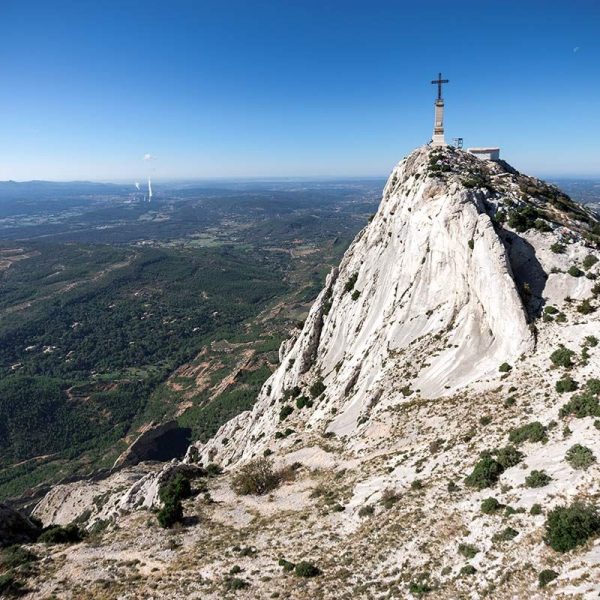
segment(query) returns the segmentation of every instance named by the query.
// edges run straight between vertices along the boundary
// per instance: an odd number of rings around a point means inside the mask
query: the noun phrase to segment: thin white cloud
[[[578,46],[573,48],[573,53],[577,53],[580,49],[580,47]]]
[[[143,159],[144,161],[148,161],[154,159],[154,156],[149,153],[145,153],[147,154],[144,154]]]

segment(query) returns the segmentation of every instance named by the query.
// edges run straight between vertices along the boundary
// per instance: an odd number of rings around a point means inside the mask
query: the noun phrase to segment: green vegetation
[[[567,375],[561,379],[556,382],[555,387],[556,391],[560,393],[564,393],[571,392],[575,391],[578,387],[578,383],[569,376]]]
[[[592,305],[589,299],[583,299],[577,307],[577,312],[578,312],[585,315],[595,312],[596,308],[596,307]]]
[[[531,506],[530,513],[532,516],[536,516],[542,514],[542,506],[538,503],[536,503]]]
[[[475,466],[471,474],[465,478],[466,485],[480,490],[494,485],[498,480],[504,469],[500,463],[488,454],[485,454]]]
[[[545,569],[539,573],[538,578],[538,583],[540,588],[545,587],[549,583],[558,577],[559,574],[557,572],[550,569]]]
[[[304,560],[296,564],[294,570],[294,574],[300,577],[305,577],[309,578],[311,577],[315,577],[321,574],[321,570],[311,562]]]
[[[572,415],[578,418],[583,418],[589,416],[600,417],[600,380],[592,378],[586,382],[586,388],[580,393],[575,395],[560,409],[559,414],[562,418]]]
[[[509,434],[509,438],[510,442],[517,445],[526,442],[530,442],[534,443],[544,441],[546,440],[546,427],[539,422],[535,421],[511,430]]]
[[[499,371],[505,373],[509,372],[512,368],[507,362],[505,362],[501,364],[499,368]]]
[[[553,253],[560,254],[564,254],[566,250],[566,246],[563,244],[556,242],[550,246],[550,248]]]
[[[350,292],[353,290],[355,285],[358,278],[358,272],[354,272],[349,278],[346,282],[344,286],[344,291],[345,293]]]
[[[556,366],[560,366],[566,368],[571,368],[573,364],[572,360],[576,353],[562,345],[557,349],[550,355],[550,359],[552,363]]]
[[[309,390],[310,396],[314,399],[318,398],[326,389],[326,387],[322,379],[320,378],[310,386]]]
[[[584,259],[582,264],[585,269],[587,270],[594,266],[598,261],[599,260],[596,256],[592,254],[588,254]]]
[[[66,526],[51,526],[44,530],[38,539],[38,542],[49,544],[66,544],[77,543],[83,540],[84,534],[76,524],[72,523]]]
[[[496,498],[492,497],[488,497],[482,501],[480,509],[482,513],[487,514],[493,514],[497,513],[504,508],[504,505],[499,502]]]
[[[279,414],[279,419],[280,421],[284,421],[288,416],[292,414],[294,410],[292,406],[286,404],[281,407]]]
[[[553,549],[558,552],[566,552],[586,543],[591,538],[597,536],[600,532],[600,517],[596,507],[580,502],[575,502],[569,506],[563,506],[555,508],[548,514],[545,526],[545,534],[544,541]]]
[[[518,450],[513,446],[508,446],[498,449],[493,452],[495,455],[497,462],[501,465],[503,469],[507,469],[516,465],[522,460],[524,456],[523,453]]]
[[[526,487],[534,488],[543,487],[549,484],[552,479],[545,471],[541,470],[532,470],[530,474],[526,477],[525,482]]]
[[[468,559],[474,558],[479,551],[479,549],[474,546],[469,544],[461,543],[458,547],[458,552],[463,556]]]
[[[596,462],[596,458],[591,449],[588,448],[580,444],[575,444],[569,448],[565,456],[565,460],[575,469],[585,470]]]
[[[584,272],[576,266],[572,265],[568,270],[567,273],[571,276],[576,278],[584,276]]]
[[[515,538],[519,533],[518,531],[511,527],[507,527],[501,531],[496,534],[492,536],[492,542],[498,542],[509,541]]]
[[[159,511],[157,516],[159,524],[164,528],[170,528],[183,520],[183,513],[182,500],[188,498],[192,495],[191,486],[189,479],[181,473],[176,473],[172,478],[162,484],[159,490],[159,497],[163,505]]]
[[[241,495],[263,495],[268,493],[278,487],[282,478],[280,473],[273,470],[273,466],[271,461],[264,457],[255,459],[240,467],[232,480],[232,487],[236,494]]]

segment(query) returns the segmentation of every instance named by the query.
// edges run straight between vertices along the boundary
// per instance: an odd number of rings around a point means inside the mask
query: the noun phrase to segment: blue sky
[[[417,1],[345,0],[192,0],[0,1],[0,179],[138,179],[152,173],[155,178],[296,176],[385,175],[408,151],[430,139],[435,89],[429,82],[440,70],[451,80],[446,91],[446,137],[463,136],[466,145],[501,145],[503,157],[522,171],[540,175],[600,175],[600,2],[596,0]]]

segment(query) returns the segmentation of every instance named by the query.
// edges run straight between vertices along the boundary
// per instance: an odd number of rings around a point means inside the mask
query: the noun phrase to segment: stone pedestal
[[[432,141],[432,145],[437,147],[442,146],[446,146],[444,138],[443,116],[444,114],[444,104],[443,100],[437,100],[435,103],[435,117],[433,134]]]

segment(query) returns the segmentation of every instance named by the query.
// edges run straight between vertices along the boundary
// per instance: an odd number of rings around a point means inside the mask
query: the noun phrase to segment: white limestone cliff
[[[482,165],[480,160],[463,152],[435,150],[426,145],[414,151],[397,165],[388,179],[378,212],[350,246],[338,268],[333,270],[292,347],[288,342],[282,352],[282,363],[263,388],[254,409],[230,421],[208,445],[199,448],[202,461],[248,458],[267,446],[278,427],[281,402],[296,387],[306,394],[311,383],[322,379],[327,391],[316,400],[306,427],[324,426],[339,435],[354,436],[376,404],[383,407],[414,393],[426,399],[451,394],[473,382],[498,376],[498,366],[534,349],[534,341],[503,241],[490,217],[498,207],[497,194],[480,187],[466,187],[464,177]],[[489,163],[499,176],[513,176],[502,166]],[[441,178],[438,162],[449,165]]]

